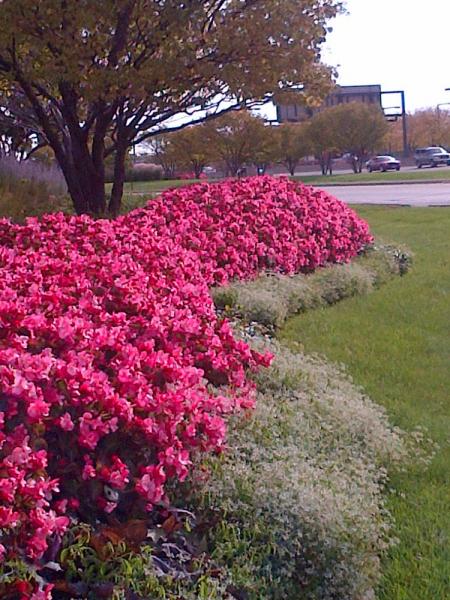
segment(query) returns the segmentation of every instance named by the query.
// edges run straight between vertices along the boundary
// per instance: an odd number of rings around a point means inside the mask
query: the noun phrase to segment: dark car
[[[376,156],[367,161],[366,165],[368,172],[376,171],[380,171],[385,172],[389,170],[394,170],[399,171],[401,166],[400,161],[393,157],[388,155],[383,155],[381,156]]]
[[[414,156],[417,168],[424,166],[436,167],[441,164],[444,165],[450,165],[450,155],[444,148],[440,147],[433,147],[419,148],[415,150]]]

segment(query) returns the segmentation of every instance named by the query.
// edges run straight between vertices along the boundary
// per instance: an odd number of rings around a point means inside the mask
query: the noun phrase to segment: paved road
[[[431,183],[429,184],[405,184],[391,185],[331,186],[318,186],[327,191],[346,203],[353,204],[379,204],[400,205],[423,206],[450,206],[450,183]]]
[[[322,175],[321,171],[315,168],[311,170],[299,170],[294,175],[300,177],[303,176],[320,176]],[[348,174],[353,175],[354,173],[351,168],[338,168],[333,170],[333,175],[341,175]],[[400,176],[402,172],[420,172],[415,165],[406,165],[401,167]],[[277,173],[277,175],[284,175],[289,176],[289,173],[287,171],[282,173]],[[441,166],[437,168],[440,170],[447,167]],[[423,173],[430,168],[427,167],[423,169]],[[367,171],[364,167],[363,173],[367,173]],[[375,176],[379,173],[377,172],[373,174]]]

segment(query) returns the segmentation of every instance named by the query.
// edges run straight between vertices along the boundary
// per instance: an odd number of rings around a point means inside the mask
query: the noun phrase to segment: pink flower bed
[[[121,520],[166,501],[166,485],[184,479],[195,454],[221,450],[225,442],[225,415],[254,405],[254,391],[246,372],[268,364],[270,357],[259,355],[234,338],[228,324],[216,316],[207,286],[238,278],[250,278],[267,268],[283,272],[309,271],[327,262],[350,260],[370,239],[367,225],[350,210],[327,194],[279,179],[264,177],[213,185],[204,184],[168,191],[140,210],[112,222],[52,214],[21,226],[0,220],[0,559],[22,556],[35,562],[45,555],[49,541],[62,534],[72,513],[91,521],[111,512]]]
[[[128,227],[145,228],[148,220],[161,236],[169,232],[171,239],[184,248],[195,252],[199,259],[202,272],[208,284],[223,284],[232,279],[248,279],[267,269],[284,273],[309,272],[329,262],[348,262],[371,238],[367,223],[360,219],[349,207],[326,192],[282,178],[265,176],[228,181],[218,184],[203,183],[166,191],[140,211],[135,211],[125,218]],[[139,225],[132,225],[137,220]]]

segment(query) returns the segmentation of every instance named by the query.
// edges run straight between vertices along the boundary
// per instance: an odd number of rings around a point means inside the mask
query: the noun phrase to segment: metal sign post
[[[402,117],[403,146],[403,154],[405,158],[409,155],[409,151],[407,135],[407,119],[405,98],[405,94],[404,90],[392,90],[390,91],[381,91],[381,95],[390,94],[395,94],[401,96],[401,107],[400,105],[401,113],[394,113],[386,115],[389,119],[392,117]]]

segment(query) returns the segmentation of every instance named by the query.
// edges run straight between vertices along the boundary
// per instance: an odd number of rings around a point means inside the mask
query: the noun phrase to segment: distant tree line
[[[377,149],[383,146],[388,126],[381,110],[361,103],[353,103],[325,109],[307,121],[299,123],[284,123],[278,126],[269,125],[261,118],[247,111],[231,112],[213,121],[189,127],[177,132],[156,136],[148,145],[151,159],[162,168],[166,178],[172,178],[182,170],[191,171],[198,179],[207,165],[220,164],[227,175],[238,176],[247,166],[254,166],[260,174],[264,174],[270,165],[283,165],[290,174],[294,174],[301,160],[313,156],[319,161],[323,175],[332,173],[333,158],[346,153],[355,173],[361,172],[365,160]]]
[[[258,173],[265,173],[268,167],[283,166],[289,174],[294,175],[301,161],[311,157],[317,160],[324,175],[333,173],[333,161],[338,157],[346,156],[355,173],[361,172],[365,160],[375,152],[395,153],[403,150],[401,118],[395,122],[387,122],[382,112],[375,107],[360,103],[349,103],[325,109],[306,121],[299,123],[268,124],[261,118],[245,110],[228,113],[217,119],[168,133],[161,133],[142,145],[147,154],[139,156],[139,162],[148,163],[147,168],[135,169],[130,153],[126,158],[126,178],[130,180],[166,178],[171,179],[185,173],[199,179],[207,166],[216,166],[224,175],[237,176],[243,173],[246,167],[255,167]],[[48,165],[55,162],[52,149],[36,137],[32,139],[8,112],[0,111],[0,156],[12,156],[20,160],[38,160]],[[450,111],[427,108],[408,115],[408,138],[411,151],[418,147],[432,145],[450,146]],[[114,159],[112,155],[105,161],[106,179],[112,181],[114,173]]]

